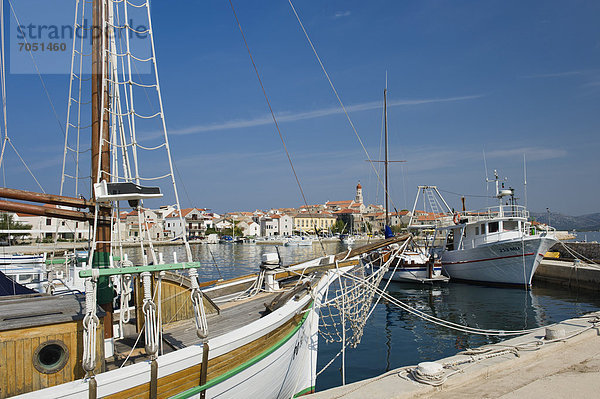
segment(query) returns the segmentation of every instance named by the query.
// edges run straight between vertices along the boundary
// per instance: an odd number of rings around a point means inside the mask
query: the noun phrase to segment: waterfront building
[[[353,200],[335,201],[327,201],[324,206],[327,210],[331,212],[335,212],[347,209],[357,210],[359,213],[363,213],[366,211],[366,207],[363,203],[362,185],[359,182],[356,187],[355,196]]]
[[[240,228],[242,231],[244,236],[249,237],[254,237],[259,236],[261,232],[260,227],[260,225],[252,220],[248,220],[250,221],[243,221],[238,224],[236,224],[236,227]]]
[[[177,211],[173,211],[164,218],[164,230],[167,234],[168,238],[182,237],[185,233],[185,226],[182,222]]]
[[[313,234],[316,232],[327,232],[336,221],[336,216],[328,212],[314,213],[303,212],[295,215],[293,221],[294,230],[302,233]]]
[[[355,209],[345,208],[334,212],[335,217],[343,222],[346,227],[346,231],[351,231],[355,233],[366,230],[365,228],[362,216],[359,210]]]
[[[26,240],[37,241],[61,239],[62,240],[87,240],[89,237],[89,226],[88,222],[74,221],[52,218],[44,216],[38,216],[22,213],[9,213],[15,222],[18,222],[32,226],[31,230],[28,231],[29,235],[23,238]],[[49,207],[58,208],[58,206],[46,204],[44,207]],[[71,210],[73,208],[67,207],[59,207],[62,209],[67,209]]]
[[[293,230],[294,222],[292,217],[286,214],[279,214],[281,215],[276,215],[277,217],[276,219],[278,223],[278,226],[279,234],[285,236],[291,235],[293,234]]]
[[[233,223],[225,218],[226,217],[222,217],[214,219],[213,220],[214,228],[220,231],[224,229],[228,229],[233,227]]]
[[[279,235],[279,223],[277,219],[272,216],[263,216],[259,219],[260,221],[260,235],[264,237],[270,237]]]

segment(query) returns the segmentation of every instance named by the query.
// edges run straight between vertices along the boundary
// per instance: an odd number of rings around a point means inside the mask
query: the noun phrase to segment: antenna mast
[[[525,195],[524,201],[524,205],[526,209],[527,207],[527,181],[526,162],[526,157],[524,152],[523,157],[524,175],[524,197]]]

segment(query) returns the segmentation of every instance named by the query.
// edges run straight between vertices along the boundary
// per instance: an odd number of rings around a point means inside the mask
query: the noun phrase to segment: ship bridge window
[[[490,222],[488,225],[488,232],[490,233],[494,233],[499,231],[499,222]]]
[[[518,221],[512,221],[508,220],[503,222],[503,231],[511,231],[518,230]]]
[[[476,226],[475,229],[475,235],[479,235],[480,233],[479,226]]]

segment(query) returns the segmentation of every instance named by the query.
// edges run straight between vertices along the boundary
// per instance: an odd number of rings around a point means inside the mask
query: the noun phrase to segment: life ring
[[[457,212],[454,214],[453,221],[455,224],[459,224],[460,222],[461,217],[460,213]]]

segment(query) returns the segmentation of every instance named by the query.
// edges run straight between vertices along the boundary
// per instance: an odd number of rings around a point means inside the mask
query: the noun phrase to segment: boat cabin
[[[443,247],[446,251],[470,249],[483,245],[509,240],[518,239],[529,234],[531,224],[528,220],[528,213],[524,207],[514,205],[488,208],[485,212],[469,212],[464,215],[456,218],[457,224],[450,226],[438,229],[438,234],[442,233]]]
[[[85,315],[85,299],[83,295],[54,296],[39,294],[0,297],[0,383],[0,399],[29,392],[83,378],[85,373],[82,367],[83,345],[83,319]],[[104,365],[103,312],[99,307],[97,310],[100,321],[96,334],[97,370],[103,370]]]

